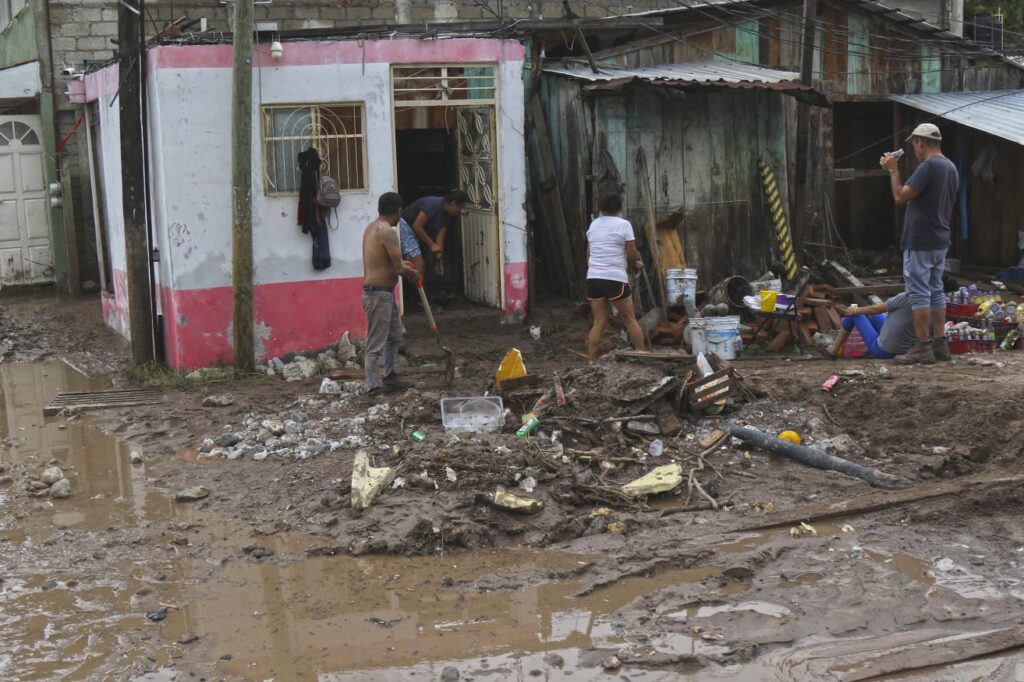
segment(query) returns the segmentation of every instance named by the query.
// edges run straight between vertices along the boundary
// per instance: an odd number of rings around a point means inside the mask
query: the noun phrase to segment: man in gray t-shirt
[[[892,194],[896,205],[907,204],[901,247],[904,253],[904,276],[911,307],[917,343],[896,361],[901,364],[933,363],[937,360],[948,360],[950,356],[944,333],[946,300],[943,284],[944,263],[950,242],[950,224],[959,182],[956,166],[941,153],[941,132],[935,125],[926,123],[917,126],[909,138],[919,164],[905,185],[901,181],[897,160],[893,154],[885,154],[879,163],[890,173]]]
[[[835,341],[824,354],[834,359],[854,327],[862,337],[869,355],[878,359],[889,359],[909,351],[916,341],[910,297],[904,292],[893,297],[884,303],[863,307],[851,306],[845,311],[841,329]]]

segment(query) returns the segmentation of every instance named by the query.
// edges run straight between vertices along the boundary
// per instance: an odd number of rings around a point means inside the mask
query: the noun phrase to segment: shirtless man
[[[403,201],[400,195],[389,191],[379,197],[378,204],[378,217],[365,228],[362,242],[364,273],[362,301],[368,322],[368,329],[364,357],[365,377],[368,397],[375,397],[386,391],[395,391],[410,387],[395,373],[397,352],[402,340],[402,328],[394,291],[400,275],[413,283],[418,280],[418,274],[412,262],[402,260],[399,235],[395,227],[400,219]],[[380,368],[382,356],[385,375],[381,379]]]

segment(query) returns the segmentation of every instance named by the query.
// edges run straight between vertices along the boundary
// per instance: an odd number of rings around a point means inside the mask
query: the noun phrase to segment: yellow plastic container
[[[760,308],[762,312],[775,312],[778,294],[778,292],[771,290],[760,290]]]
[[[498,390],[502,390],[502,385],[505,381],[525,376],[527,373],[521,352],[513,347],[506,355],[502,361],[495,375],[495,383]]]

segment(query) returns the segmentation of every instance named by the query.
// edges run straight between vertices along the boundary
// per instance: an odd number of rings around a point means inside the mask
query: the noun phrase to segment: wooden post
[[[144,168],[141,99],[142,70],[141,66],[142,44],[141,33],[144,10],[144,0],[124,0],[118,4],[118,43],[120,88],[117,96],[119,108],[123,222],[125,239],[130,341],[133,366],[140,366],[154,361],[153,312],[150,279],[150,259],[145,198],[146,177]]]
[[[815,165],[808,157],[811,151],[810,137],[812,133],[810,122],[810,103],[797,102],[798,114],[796,144],[796,204],[793,208],[792,215],[794,219],[794,247],[800,249],[806,234],[808,219],[808,207],[813,198],[809,190],[809,169]],[[813,74],[816,30],[817,0],[803,0],[803,36],[801,58],[801,85],[813,86]]]
[[[232,236],[233,311],[233,345],[236,370],[250,371],[254,368],[255,356],[253,308],[253,288],[252,205],[251,200],[252,172],[252,76],[253,0],[235,0],[233,39],[232,154],[233,231]]]

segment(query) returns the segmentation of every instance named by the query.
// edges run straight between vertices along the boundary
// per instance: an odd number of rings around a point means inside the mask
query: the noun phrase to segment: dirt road
[[[332,679],[589,679],[857,680],[889,675],[907,679],[1021,679],[1024,530],[1019,521],[1024,431],[1018,408],[1024,401],[1024,363],[1017,354],[962,357],[953,365],[906,369],[871,361],[750,360],[736,365],[756,397],[720,415],[686,420],[678,437],[663,437],[664,453],[652,458],[649,437],[589,423],[620,408],[615,397],[658,376],[641,366],[606,363],[588,369],[578,355],[586,323],[567,310],[543,312],[541,340],[485,311],[449,309],[438,318],[461,363],[456,385],[448,390],[417,377],[417,389],[370,407],[358,395],[320,396],[319,379],[290,383],[271,377],[167,391],[164,404],[44,419],[41,407],[59,391],[123,384],[121,345],[96,325],[94,301],[44,302],[58,323],[51,329],[30,301],[0,302],[9,354],[0,368],[5,405],[0,504],[0,679]],[[564,377],[571,408],[544,438],[518,439],[510,433],[452,437],[439,425],[439,397],[483,392],[504,350],[520,347],[532,373]],[[700,440],[730,420],[774,432],[793,428],[811,445],[912,480],[911,492],[877,492],[859,480],[809,468],[727,441],[700,459]],[[653,467],[674,461],[694,473],[719,510],[691,487],[634,504],[603,494]],[[368,452],[376,465],[398,466],[405,485],[387,490],[367,511],[356,513],[348,505],[353,455]],[[545,501],[543,513],[525,516],[496,510],[486,497],[498,485]],[[72,486],[70,498],[33,497],[25,486],[56,463]],[[409,315],[409,359],[417,365],[438,353],[416,315]],[[256,434],[267,420],[287,422],[295,442],[268,447]],[[175,501],[180,491],[199,485],[210,493],[198,501]],[[835,371],[847,373],[831,395],[817,387]],[[204,440],[242,435],[215,455]],[[229,394],[233,405],[202,407],[210,394]],[[94,369],[88,380],[59,359]],[[582,461],[576,451],[605,454]]]

